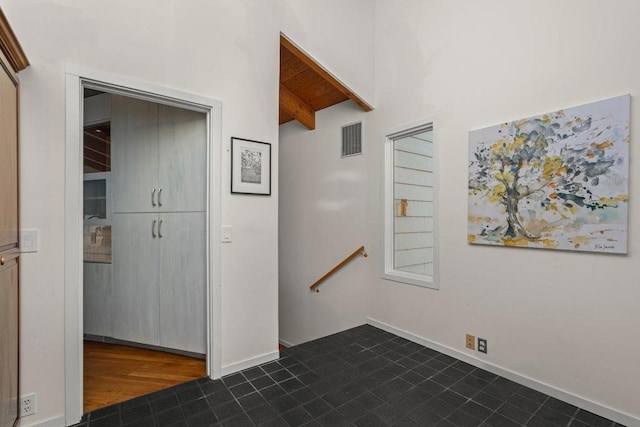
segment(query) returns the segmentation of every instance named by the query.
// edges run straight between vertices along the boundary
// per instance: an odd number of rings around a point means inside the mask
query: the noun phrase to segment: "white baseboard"
[[[640,419],[631,415],[597,403],[590,400],[544,383],[469,355],[460,351],[419,336],[407,331],[390,325],[372,318],[367,318],[368,324],[406,339],[460,360],[533,389],[609,419],[629,427],[640,427]]]
[[[65,427],[65,418],[63,414],[58,416],[35,422],[29,423],[29,416],[22,418],[19,423],[20,427],[31,427],[35,426],[40,427]]]
[[[279,359],[279,351],[275,351],[258,356],[228,365],[222,367],[222,376],[230,374],[246,369],[275,360]]]
[[[280,339],[279,342],[279,343],[287,348],[294,346],[296,344],[293,344],[284,340]]]

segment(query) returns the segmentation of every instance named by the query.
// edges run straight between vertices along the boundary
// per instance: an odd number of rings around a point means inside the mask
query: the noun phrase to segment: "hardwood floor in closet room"
[[[88,277],[85,273],[85,338],[189,356],[196,359],[202,376],[206,374],[204,359],[206,355],[206,171],[207,142],[205,114],[122,95],[105,94],[108,98],[108,115],[110,139],[110,163],[108,199],[105,217],[109,218],[111,253],[110,274],[93,275],[100,283],[87,283]],[[90,366],[107,366],[121,360],[124,364],[131,362],[130,377],[142,375],[139,361],[151,361],[150,354],[115,348],[110,349],[117,355],[101,357],[104,347],[84,345],[91,360],[85,358],[85,379],[91,378]],[[100,121],[90,110],[92,101],[85,101],[85,116]],[[120,372],[109,379],[126,383],[127,374]],[[169,365],[165,377],[169,378],[174,364],[172,369]],[[87,312],[87,307],[96,307],[95,312]],[[96,291],[94,295],[86,295],[92,288]],[[160,380],[160,388],[167,386]],[[100,401],[93,394],[90,399]],[[164,375],[153,373],[159,378]]]
[[[85,357],[83,409],[85,413],[147,394],[205,376],[206,372],[205,360],[170,353],[134,347],[100,342],[86,341],[84,345],[84,353]]]

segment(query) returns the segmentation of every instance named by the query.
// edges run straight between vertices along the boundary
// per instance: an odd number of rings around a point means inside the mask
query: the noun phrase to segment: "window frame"
[[[439,289],[439,229],[438,202],[439,198],[438,155],[438,132],[437,117],[430,117],[425,119],[384,131],[383,157],[384,161],[383,200],[383,244],[384,252],[383,267],[381,277],[387,280],[437,290]],[[433,275],[429,276],[401,271],[394,268],[394,258],[395,244],[394,223],[395,215],[394,192],[395,177],[394,168],[394,144],[396,140],[414,135],[428,130],[432,130],[433,140],[433,255]]]

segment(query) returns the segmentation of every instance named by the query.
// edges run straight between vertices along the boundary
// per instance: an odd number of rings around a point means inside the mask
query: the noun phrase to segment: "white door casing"
[[[65,424],[70,425],[78,423],[82,415],[83,377],[83,303],[82,299],[83,275],[83,212],[82,195],[83,187],[82,150],[83,116],[82,111],[84,87],[88,87],[194,111],[206,114],[207,159],[206,214],[206,272],[207,294],[206,298],[207,314],[207,374],[215,379],[221,376],[221,311],[220,307],[221,257],[220,237],[221,219],[221,160],[222,154],[221,131],[221,104],[218,100],[75,65],[66,65],[66,137],[65,160],[65,331]]]

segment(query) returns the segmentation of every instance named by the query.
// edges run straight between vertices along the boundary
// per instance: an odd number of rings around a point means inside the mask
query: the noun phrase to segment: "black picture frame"
[[[245,194],[271,196],[271,144],[264,142],[235,137],[231,137],[231,194]]]

